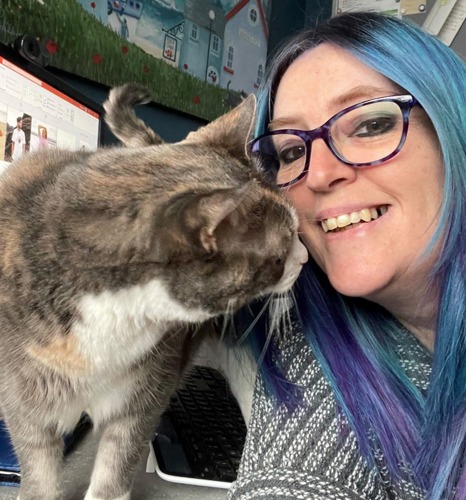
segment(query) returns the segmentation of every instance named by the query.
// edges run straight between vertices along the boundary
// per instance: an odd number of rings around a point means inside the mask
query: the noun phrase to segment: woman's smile
[[[335,217],[329,217],[320,221],[321,226],[324,233],[334,233],[356,228],[363,224],[365,224],[377,219],[382,216],[387,212],[387,205],[383,205],[379,207],[364,208],[359,210],[341,214]]]

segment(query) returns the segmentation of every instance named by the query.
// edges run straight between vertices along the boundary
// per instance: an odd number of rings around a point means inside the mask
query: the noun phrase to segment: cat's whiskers
[[[227,307],[227,310],[222,317],[222,323],[220,331],[220,338],[223,340],[229,333],[234,327],[235,322],[234,321],[234,314],[235,310],[234,305],[230,300]]]
[[[268,302],[269,308],[270,326],[267,337],[257,362],[259,367],[263,361],[270,344],[272,337],[281,338],[285,333],[290,331],[292,322],[290,313],[292,306],[295,302],[294,294],[292,290],[288,291],[288,292],[270,297]]]
[[[290,313],[291,306],[294,301],[294,295],[292,291],[277,295],[270,295],[264,303],[261,309],[239,339],[238,344],[243,343],[254,328],[259,320],[268,308],[271,321],[269,331],[261,353],[258,359],[258,366],[262,363],[271,340],[274,335],[280,336],[289,329],[292,323]]]
[[[270,295],[265,302],[262,307],[258,314],[255,317],[249,326],[238,340],[238,344],[240,344],[244,342],[247,337],[264,313],[268,307],[271,301],[273,296],[271,295]]]
[[[301,217],[300,219],[301,223],[307,223],[312,225],[316,224],[320,224],[320,220],[317,219],[313,217],[309,217],[305,216],[307,217]],[[303,234],[303,232],[302,230],[298,230],[298,235]]]
[[[292,289],[289,292],[275,296],[271,302],[269,310],[270,310],[270,314],[271,322],[270,331],[274,334],[281,336],[285,332],[289,330],[291,326],[291,317],[290,313],[294,300],[294,295]]]

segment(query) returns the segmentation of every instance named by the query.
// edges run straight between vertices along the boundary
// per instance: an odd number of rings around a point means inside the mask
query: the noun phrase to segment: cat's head
[[[160,220],[162,237],[155,251],[157,258],[164,263],[163,278],[170,291],[170,295],[181,303],[194,309],[198,308],[217,314],[232,311],[259,297],[273,293],[284,293],[289,290],[307,259],[307,252],[297,236],[297,221],[293,211],[275,191],[266,189],[259,181],[254,179],[240,187],[221,189],[211,193],[194,193],[181,197],[166,208]]]
[[[255,109],[255,99],[252,95],[235,109],[195,132],[190,133],[184,141],[176,144],[163,144],[140,148],[122,148],[107,151],[93,157],[91,168],[63,181],[63,193],[67,198],[64,212],[56,214],[67,234],[62,243],[73,242],[67,250],[78,267],[127,269],[128,286],[159,278],[170,297],[189,309],[203,310],[213,315],[233,310],[260,296],[274,292],[283,293],[291,287],[308,255],[297,236],[297,218],[293,207],[282,194],[249,159],[247,145],[251,138]]]

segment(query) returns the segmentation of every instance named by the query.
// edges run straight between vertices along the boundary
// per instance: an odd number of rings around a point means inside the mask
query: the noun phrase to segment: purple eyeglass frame
[[[288,182],[276,185],[280,187],[288,187],[300,181],[309,171],[310,156],[312,143],[315,139],[321,138],[335,157],[343,163],[349,166],[358,167],[376,166],[392,158],[398,154],[402,148],[406,140],[409,122],[409,116],[412,108],[420,103],[411,95],[406,94],[402,95],[388,96],[368,100],[355,104],[340,111],[334,115],[321,126],[312,130],[282,129],[267,132],[252,140],[250,144],[250,151],[254,153],[254,146],[257,142],[266,137],[281,134],[287,134],[299,136],[304,141],[306,148],[306,152],[305,165],[302,172],[294,179]],[[371,162],[359,163],[350,162],[340,155],[334,146],[330,132],[330,128],[336,120],[347,113],[353,110],[377,102],[395,102],[399,107],[402,113],[403,127],[401,138],[399,144],[392,153],[380,159]]]

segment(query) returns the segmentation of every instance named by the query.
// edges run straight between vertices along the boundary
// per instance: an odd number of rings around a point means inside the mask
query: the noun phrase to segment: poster
[[[396,16],[401,18],[401,4],[400,0],[335,0],[334,14],[340,14],[345,12],[358,11],[374,11]]]
[[[155,101],[168,107],[210,120],[224,113],[240,102],[242,93],[256,93],[263,79],[268,43],[268,24],[272,0],[3,0],[0,15],[0,42],[11,43],[18,35],[31,34],[39,41],[46,60],[53,66],[110,86],[132,81],[143,83],[152,89]]]
[[[401,13],[403,16],[408,15],[423,13],[426,11],[427,0],[401,0]]]

